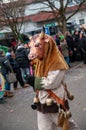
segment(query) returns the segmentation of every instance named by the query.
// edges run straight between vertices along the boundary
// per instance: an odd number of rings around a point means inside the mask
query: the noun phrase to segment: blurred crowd
[[[19,40],[16,46],[14,47],[16,48],[8,48],[8,50],[5,54],[3,50],[0,50],[0,75],[1,73],[0,78],[0,85],[2,85],[3,80],[3,78],[5,82],[3,92],[4,90],[4,95],[2,92],[1,94],[2,90],[2,87],[4,86],[0,86],[1,90],[0,93],[0,101],[3,101],[3,98],[9,97],[13,97],[14,95],[13,90],[12,92],[11,86],[13,85],[14,90],[18,89],[19,87],[17,86],[21,86],[23,88],[29,87],[29,84],[27,84],[25,78],[23,78],[27,75],[31,75],[32,73],[31,68],[32,70],[30,60],[28,58],[29,51],[28,44],[24,44],[20,42],[22,41]],[[7,76],[10,73],[13,72],[15,74],[17,81],[12,83],[9,83]],[[1,79],[1,74],[4,77],[2,78]]]
[[[70,62],[79,61],[84,61],[85,64],[86,62],[86,29],[84,28],[83,28],[79,31],[80,30],[75,30],[73,34],[72,34],[68,31],[67,30],[63,36],[62,32],[58,32],[56,35],[55,40],[57,45],[59,49],[63,55],[65,59],[69,66],[70,68]]]

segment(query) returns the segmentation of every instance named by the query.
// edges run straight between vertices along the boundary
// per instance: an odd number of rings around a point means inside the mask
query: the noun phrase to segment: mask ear
[[[30,41],[32,38],[33,37],[29,35],[28,37]]]

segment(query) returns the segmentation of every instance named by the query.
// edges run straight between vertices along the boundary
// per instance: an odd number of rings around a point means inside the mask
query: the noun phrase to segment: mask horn
[[[32,36],[30,35],[28,37],[30,41],[32,38]]]
[[[40,34],[40,38],[43,39],[45,36],[45,29],[43,25],[43,28]]]
[[[40,38],[43,39],[44,39],[45,33],[42,31],[40,34]]]

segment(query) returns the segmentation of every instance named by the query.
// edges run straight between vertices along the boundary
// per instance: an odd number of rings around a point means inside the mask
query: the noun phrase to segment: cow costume
[[[71,99],[72,99],[71,96],[67,89],[66,87],[65,80],[65,73],[67,69],[68,71],[68,66],[59,50],[58,49],[55,42],[52,37],[47,35],[42,32],[41,34],[38,34],[32,37],[30,43],[29,42],[30,51],[29,56],[28,56],[30,60],[34,61],[35,65],[34,77],[28,77],[26,78],[28,83],[32,85],[34,88],[35,93],[36,91],[36,96],[34,99],[34,103],[32,106],[32,108],[37,110],[37,116],[38,126],[38,130],[58,130],[59,126],[60,128],[61,126],[62,130],[79,130],[78,126],[77,125],[74,120],[71,119],[71,114],[69,110],[68,100],[68,95],[69,97]]]

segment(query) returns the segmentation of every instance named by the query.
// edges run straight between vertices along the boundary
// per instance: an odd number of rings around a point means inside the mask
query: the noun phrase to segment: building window
[[[67,1],[70,3],[73,1],[71,0]]]
[[[78,3],[82,0],[75,0],[76,4],[78,1]]]
[[[68,2],[68,6],[74,5],[73,4],[73,0],[69,0]]]
[[[79,22],[80,25],[85,24],[85,20],[84,19],[80,19]]]
[[[76,4],[79,4],[85,0],[75,0]]]

